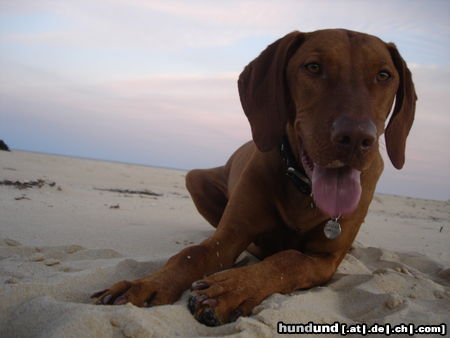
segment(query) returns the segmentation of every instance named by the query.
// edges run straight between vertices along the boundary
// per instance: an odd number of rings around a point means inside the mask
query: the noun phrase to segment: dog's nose
[[[346,117],[339,117],[333,122],[331,138],[334,145],[343,150],[365,152],[371,148],[376,141],[377,135],[376,125],[370,120],[364,120],[360,121],[351,119]]]

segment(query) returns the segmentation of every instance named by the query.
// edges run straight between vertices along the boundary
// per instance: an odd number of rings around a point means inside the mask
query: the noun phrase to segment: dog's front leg
[[[333,276],[339,260],[338,255],[328,254],[321,256],[304,254],[296,250],[286,250],[273,255],[254,265],[239,268],[217,273],[194,283],[192,287],[193,291],[189,299],[189,308],[197,320],[209,326],[215,326],[234,321],[240,316],[250,314],[253,308],[270,295],[276,293],[288,293],[300,289],[308,288],[325,283]]]
[[[234,261],[237,257],[246,247],[251,241],[241,234],[237,237],[236,232],[218,229],[212,237],[195,246],[187,247],[177,254],[170,258],[164,266],[154,274],[150,276],[131,281],[121,281],[104,290],[94,293],[90,298],[97,298],[97,304],[111,304],[118,305],[130,302],[137,306],[151,306],[156,305],[171,304],[179,298],[183,291],[189,288],[193,282],[215,272],[229,268],[233,265]]]
[[[274,228],[278,224],[277,214],[273,204],[261,188],[266,187],[260,184],[261,178],[253,174],[248,177],[240,177],[244,183],[239,185],[234,189],[214,234],[208,239],[197,245],[186,248],[179,253],[169,259],[163,267],[153,275],[132,281],[123,281],[116,283],[109,288],[93,294],[91,298],[97,298],[97,304],[113,304],[118,305],[130,302],[137,306],[148,306],[170,304],[177,300],[184,290],[188,289],[193,282],[216,272],[230,268],[238,257],[258,235]]]

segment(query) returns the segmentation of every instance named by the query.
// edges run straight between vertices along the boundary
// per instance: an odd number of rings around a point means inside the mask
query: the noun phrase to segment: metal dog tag
[[[325,237],[332,240],[333,239],[337,238],[341,233],[341,225],[337,222],[338,218],[334,219],[331,219],[327,221],[324,227],[324,233]]]

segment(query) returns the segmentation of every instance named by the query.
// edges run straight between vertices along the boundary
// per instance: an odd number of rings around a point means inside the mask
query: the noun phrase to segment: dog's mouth
[[[338,160],[332,161],[325,166],[321,166],[313,162],[303,147],[301,148],[300,155],[301,161],[306,173],[309,177],[312,183],[312,192],[315,204],[324,213],[333,218],[352,213],[356,208],[359,202],[361,196],[360,171],[349,166]]]

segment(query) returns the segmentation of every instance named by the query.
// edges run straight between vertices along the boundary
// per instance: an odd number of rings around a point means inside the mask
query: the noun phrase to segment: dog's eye
[[[304,66],[310,73],[315,74],[320,74],[321,70],[321,68],[319,64],[314,62],[310,62],[312,63],[309,63]]]
[[[384,71],[380,71],[377,75],[377,80],[380,81],[385,81],[391,78],[391,74],[387,71],[383,70]]]

